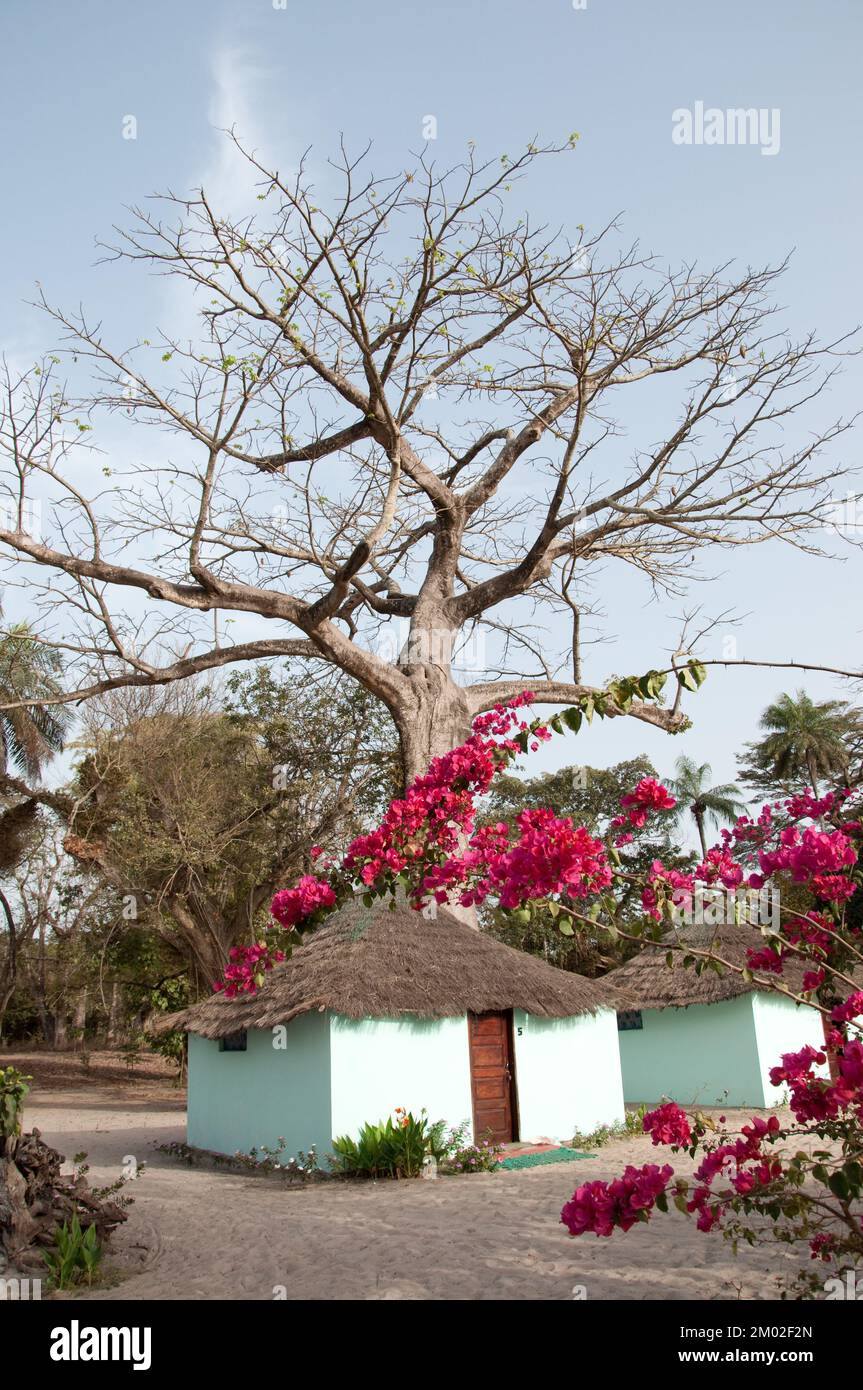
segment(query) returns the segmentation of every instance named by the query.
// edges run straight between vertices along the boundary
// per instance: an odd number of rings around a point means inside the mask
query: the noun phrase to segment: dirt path
[[[583,1162],[435,1181],[286,1188],[276,1180],[193,1168],[153,1151],[152,1144],[184,1139],[184,1114],[180,1098],[144,1099],[105,1085],[84,1090],[40,1091],[33,1095],[25,1119],[68,1156],[86,1149],[96,1183],[113,1181],[129,1155],[149,1167],[132,1189],[136,1200],[116,1248],[124,1277],[115,1287],[82,1296],[103,1299],[319,1299],[570,1300],[580,1284],[589,1299],[743,1299],[776,1297],[776,1273],[792,1267],[787,1251],[744,1251],[736,1258],[721,1237],[700,1235],[689,1220],[675,1211],[623,1236],[571,1239],[559,1223],[559,1210],[578,1182],[617,1174],[627,1162],[653,1162],[657,1154],[646,1137],[616,1141]]]

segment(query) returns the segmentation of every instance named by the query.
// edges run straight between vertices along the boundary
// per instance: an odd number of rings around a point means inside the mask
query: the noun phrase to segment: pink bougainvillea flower
[[[645,1133],[651,1134],[653,1145],[668,1145],[680,1147],[688,1147],[692,1139],[692,1134],[688,1119],[684,1111],[675,1102],[668,1102],[644,1116],[643,1125]]]

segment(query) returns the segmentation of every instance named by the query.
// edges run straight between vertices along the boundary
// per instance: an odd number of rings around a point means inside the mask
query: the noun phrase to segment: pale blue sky
[[[860,320],[861,126],[859,91],[863,10],[858,0],[731,0],[711,6],[687,0],[589,0],[582,11],[566,0],[443,0],[433,6],[408,0],[318,5],[289,0],[283,10],[264,0],[233,5],[187,0],[183,4],[6,0],[0,18],[3,218],[0,227],[0,318],[3,348],[17,361],[27,361],[55,343],[52,329],[26,304],[38,279],[52,300],[73,308],[81,300],[118,341],[148,333],[168,310],[163,289],[144,277],[95,265],[94,237],[125,221],[122,207],[166,186],[180,192],[202,182],[223,202],[239,198],[233,165],[215,128],[230,125],[284,170],[309,145],[321,166],[343,132],[353,148],[374,140],[374,167],[387,173],[420,147],[422,117],[436,116],[440,162],[460,157],[469,138],[488,156],[515,149],[529,139],[582,134],[576,157],[533,175],[524,193],[536,214],[554,223],[595,228],[621,211],[627,235],[668,261],[765,263],[795,252],[781,295],[790,329],[833,336]],[[843,564],[801,556],[775,545],[723,556],[700,600],[708,611],[751,614],[735,631],[739,657],[805,660],[860,667],[860,558],[853,550]],[[795,680],[780,673],[714,674],[692,707],[697,726],[677,742],[623,720],[542,752],[538,767],[565,760],[609,763],[644,749],[665,770],[680,750],[711,761],[718,779],[733,776],[735,749],[752,734],[763,703]],[[657,665],[673,639],[679,603],[654,602],[634,580],[610,576],[602,598],[617,645],[588,654],[587,678]],[[753,147],[681,147],[671,143],[672,112],[701,100],[708,106],[779,108],[782,146],[774,158]],[[862,378],[854,362],[805,427],[857,409]],[[835,457],[854,464],[860,457],[860,433],[839,440]],[[844,692],[838,682],[813,676],[805,684],[816,696]],[[137,118],[138,139],[122,139],[122,121]],[[705,654],[719,657],[723,628]]]

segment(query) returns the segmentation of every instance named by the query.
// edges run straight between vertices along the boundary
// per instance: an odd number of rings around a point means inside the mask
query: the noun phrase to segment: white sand
[[[370,1184],[323,1183],[297,1188],[273,1179],[189,1167],[154,1151],[152,1143],[185,1139],[182,1102],[132,1098],[120,1088],[115,1091],[37,1091],[25,1119],[68,1156],[86,1149],[94,1183],[112,1182],[128,1154],[149,1165],[143,1177],[127,1189],[135,1198],[128,1221],[115,1238],[115,1261],[123,1276],[116,1286],[78,1296],[101,1299],[272,1299],[281,1285],[290,1299],[570,1300],[582,1285],[588,1299],[752,1299],[777,1297],[776,1276],[795,1267],[795,1257],[783,1248],[744,1249],[737,1257],[722,1236],[700,1234],[692,1221],[673,1210],[624,1235],[571,1238],[559,1222],[560,1208],[581,1181],[615,1176],[627,1163],[664,1162],[668,1152],[654,1149],[647,1136],[614,1141],[588,1160],[478,1176]],[[692,1170],[686,1158],[673,1160],[679,1172]]]

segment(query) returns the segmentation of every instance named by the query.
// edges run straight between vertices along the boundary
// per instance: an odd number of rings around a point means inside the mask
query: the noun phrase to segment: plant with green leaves
[[[48,1270],[50,1283],[55,1289],[66,1290],[84,1282],[91,1285],[101,1263],[104,1250],[99,1241],[95,1224],[90,1224],[86,1229],[82,1229],[78,1212],[56,1229],[53,1250],[45,1252],[43,1257]]]
[[[275,1146],[263,1143],[259,1146],[253,1146],[248,1153],[237,1151],[233,1156],[236,1162],[246,1168],[265,1173],[275,1173],[288,1178],[298,1178],[303,1180],[317,1176],[319,1171],[316,1145],[312,1144],[308,1151],[300,1150],[286,1159],[287,1141],[280,1135]]]
[[[627,1110],[623,1119],[609,1124],[604,1124],[589,1132],[576,1131],[570,1142],[573,1149],[588,1150],[599,1148],[616,1139],[644,1135],[643,1120],[648,1111],[648,1106],[643,1104],[634,1109]]]
[[[498,1166],[503,1147],[494,1142],[492,1130],[488,1130],[474,1143],[469,1136],[470,1126],[465,1122],[461,1125],[451,1130],[443,1137],[442,1144],[443,1151],[438,1160],[440,1171],[445,1174],[456,1175],[464,1175],[494,1171]]]
[[[401,1178],[417,1177],[421,1171],[426,1154],[431,1153],[437,1158],[439,1154],[435,1152],[441,1132],[441,1124],[429,1125],[425,1109],[418,1117],[398,1106],[393,1114],[376,1124],[363,1125],[356,1140],[344,1135],[333,1141],[333,1168],[344,1175],[378,1178],[382,1177]]]
[[[425,1109],[418,1117],[398,1106],[392,1116],[376,1124],[367,1124],[362,1127],[356,1140],[344,1135],[334,1141],[331,1163],[336,1172],[346,1176],[403,1178],[419,1176],[427,1158],[433,1159],[442,1174],[456,1174],[490,1171],[497,1167],[501,1150],[489,1130],[475,1143],[470,1139],[468,1122],[450,1128],[443,1119],[429,1124]]]
[[[176,1084],[181,1084],[185,1078],[187,1063],[187,1038],[185,1032],[180,1029],[173,1029],[156,1037],[145,1039],[152,1051],[156,1053],[172,1063],[177,1071]]]
[[[0,1069],[0,1141],[15,1137],[21,1134],[21,1116],[24,1100],[30,1089],[28,1083],[32,1080],[32,1076],[26,1076],[11,1065]]]
[[[321,666],[313,680],[288,666],[275,673],[268,668],[232,678],[219,691],[189,682],[163,692],[134,692],[93,703],[84,714],[83,757],[76,770],[66,843],[91,880],[96,874],[134,897],[142,925],[155,928],[187,969],[189,994],[208,993],[236,944],[252,937],[268,919],[268,903],[280,883],[306,868],[313,846],[335,852],[344,847],[394,791],[395,743],[391,722],[382,704]],[[165,1000],[171,1012],[186,1001]],[[133,922],[121,934],[135,931]]]
[[[532,778],[505,773],[496,778],[482,804],[481,825],[503,822],[514,826],[521,812],[546,807],[557,817],[567,817],[594,835],[604,835],[620,810],[621,798],[642,779],[659,776],[650,759],[643,755],[616,763],[613,767],[564,766]],[[622,943],[612,943],[599,927],[566,934],[552,909],[534,913],[502,908],[486,902],[480,910],[481,927],[506,944],[539,956],[557,967],[592,976],[611,968],[623,955]],[[654,859],[661,858],[664,864],[682,870],[693,867],[694,853],[680,853],[670,817],[662,816],[640,828],[632,828],[632,839],[623,856],[629,880],[622,885],[617,902],[617,921],[638,922],[644,916],[637,876],[647,874]]]

